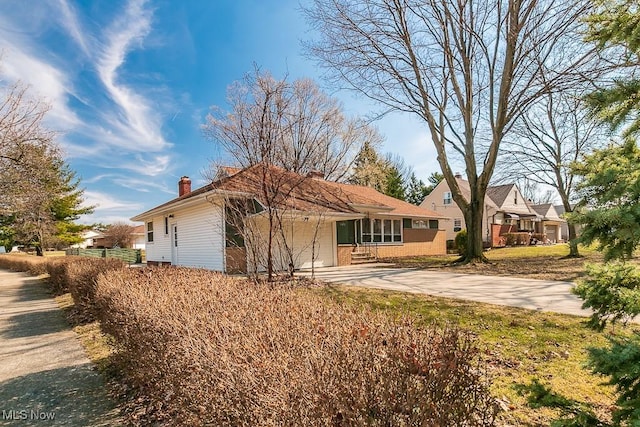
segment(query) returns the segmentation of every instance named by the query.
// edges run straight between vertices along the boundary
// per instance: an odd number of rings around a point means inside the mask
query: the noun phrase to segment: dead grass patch
[[[529,246],[493,249],[484,253],[490,263],[481,264],[450,265],[459,257],[455,256],[390,258],[381,261],[392,263],[394,267],[406,267],[426,269],[435,269],[460,273],[505,276],[523,277],[543,280],[574,281],[585,275],[585,263],[602,262],[603,256],[591,248],[581,248],[582,258],[565,258],[569,252],[568,246],[563,244],[548,246]]]
[[[559,411],[546,408],[530,408],[525,397],[518,392],[518,386],[528,385],[536,379],[564,397],[586,404],[603,420],[609,420],[615,399],[612,387],[603,385],[601,377],[590,373],[585,367],[587,359],[586,348],[606,345],[605,335],[585,328],[586,318],[451,299],[381,290],[375,290],[341,286],[331,286],[306,291],[320,294],[332,300],[378,310],[393,316],[413,316],[419,324],[453,324],[475,333],[484,349],[485,361],[489,364],[493,382],[491,390],[494,396],[500,400],[503,411],[499,417],[499,425],[524,426],[548,426],[559,415]],[[615,331],[620,334],[629,333],[630,328],[622,328],[618,326]]]

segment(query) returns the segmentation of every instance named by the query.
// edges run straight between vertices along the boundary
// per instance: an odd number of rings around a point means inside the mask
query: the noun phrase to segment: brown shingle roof
[[[424,217],[437,218],[441,216],[435,212],[422,208],[380,193],[372,188],[333,182],[320,179],[307,177],[272,166],[256,165],[241,171],[234,175],[211,184],[211,188],[230,191],[242,192],[251,194],[264,205],[269,204],[265,198],[270,198],[273,205],[279,205],[286,208],[312,212],[324,211],[342,213],[357,213],[362,211],[358,207],[366,206],[375,211],[384,212],[390,215]]]
[[[148,213],[208,192],[239,193],[249,194],[265,206],[269,205],[286,209],[292,209],[305,212],[326,213],[357,214],[368,211],[400,216],[428,218],[441,218],[442,216],[437,213],[382,194],[371,188],[327,181],[320,179],[307,177],[273,166],[258,164],[225,177],[168,202],[137,216],[138,219]]]
[[[515,184],[505,184],[503,185],[491,186],[487,188],[487,195],[495,202],[497,206],[502,206],[509,195],[511,191]]]

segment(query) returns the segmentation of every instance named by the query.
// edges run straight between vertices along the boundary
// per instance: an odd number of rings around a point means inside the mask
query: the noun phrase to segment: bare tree
[[[47,172],[51,168],[45,168],[49,163],[47,159],[59,156],[60,152],[53,139],[55,134],[42,126],[43,120],[50,107],[36,99],[29,97],[27,93],[28,89],[25,85],[15,84],[3,88],[3,93],[0,102],[0,192],[3,196],[0,202],[0,212],[12,212],[17,204],[24,200],[27,194],[33,190],[34,178]]]
[[[514,179],[509,180],[515,182],[523,197],[529,202],[534,205],[553,203],[557,196],[557,192],[551,189],[543,189],[539,183],[531,180],[525,176],[519,176]]]
[[[109,246],[114,247],[125,248],[130,247],[134,239],[133,233],[134,233],[135,226],[124,222],[116,222],[107,226],[103,233],[105,238],[107,241]]]
[[[227,112],[215,106],[202,129],[206,137],[220,144],[239,166],[247,167],[263,162],[302,174],[312,171],[321,171],[328,180],[341,181],[349,170],[355,156],[366,141],[377,143],[382,139],[376,130],[361,120],[350,119],[345,116],[338,101],[322,92],[312,80],[303,79],[292,82],[274,79],[270,74],[257,71],[246,76],[243,81],[234,83],[228,90],[228,101],[231,111]]]
[[[505,144],[500,158],[502,175],[517,180],[525,179],[533,183],[551,187],[556,190],[566,213],[572,212],[575,200],[574,196],[577,180],[570,166],[584,155],[601,146],[606,142],[607,138],[602,126],[588,118],[588,112],[583,108],[581,94],[566,92],[549,92],[518,120]],[[570,257],[578,257],[579,253],[576,240],[576,229],[574,224],[569,221],[568,227],[569,231]]]
[[[212,184],[213,188],[229,192],[224,201],[225,219],[225,230],[227,254],[232,256],[226,261],[233,262],[234,269],[241,270],[245,267],[247,272],[257,278],[259,271],[266,271],[270,282],[278,272],[286,272],[291,277],[303,254],[311,251],[311,267],[314,268],[318,249],[318,231],[324,224],[324,212],[321,191],[313,184],[313,178],[304,177],[272,166],[267,169],[262,163],[242,172],[234,178],[223,179]],[[247,266],[241,266],[246,260]]]
[[[464,213],[469,239],[464,260],[470,262],[486,260],[482,252],[482,217],[486,190],[493,174],[501,142],[519,116],[546,92],[569,86],[584,78],[584,70],[595,54],[583,47],[580,34],[583,24],[580,20],[591,8],[588,0],[508,0],[486,1],[458,0],[315,0],[305,11],[310,23],[320,34],[319,40],[307,44],[308,52],[332,72],[333,78],[359,93],[378,102],[388,109],[415,114],[427,125],[437,152],[439,165],[457,203]],[[463,196],[450,165],[451,155],[462,157],[471,192],[469,201]],[[550,78],[543,84],[540,77],[543,72]]]
[[[18,242],[35,246],[38,254],[42,256],[42,249],[51,245],[57,241],[60,245],[73,243],[80,240],[79,233],[84,227],[73,223],[81,214],[90,213],[93,207],[81,207],[83,190],[78,188],[79,182],[75,174],[64,161],[61,151],[54,140],[55,133],[45,128],[42,122],[50,107],[39,100],[28,95],[28,87],[18,84],[4,87],[0,107],[0,195],[0,215],[4,217],[4,223],[12,229],[14,238]]]

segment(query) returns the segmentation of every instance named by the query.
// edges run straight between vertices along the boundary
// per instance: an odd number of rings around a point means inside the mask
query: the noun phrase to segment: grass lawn
[[[459,257],[455,255],[432,257],[410,257],[385,259],[381,261],[392,262],[396,266],[432,269],[438,269],[463,273],[508,276],[516,276],[547,280],[574,281],[584,275],[584,264],[588,262],[601,262],[603,258],[593,247],[580,247],[580,252],[583,257],[576,259],[569,259],[563,258],[569,253],[568,244],[558,244],[547,246],[525,246],[494,249],[484,252],[490,264],[449,265]]]
[[[584,368],[586,361],[586,348],[592,346],[605,346],[605,335],[588,330],[583,324],[584,319],[578,317],[441,298],[388,291],[339,286],[329,286],[311,290],[343,303],[370,306],[393,315],[409,314],[417,318],[421,324],[457,325],[471,331],[477,336],[493,380],[493,394],[502,401],[501,425],[524,426],[547,426],[559,415],[559,411],[546,408],[533,409],[527,405],[527,395],[517,391],[523,386],[528,386],[535,380],[549,387],[556,393],[586,405],[603,419],[608,419],[614,400],[612,387],[602,385],[603,378],[592,374]],[[623,333],[627,331],[618,327],[616,332]]]

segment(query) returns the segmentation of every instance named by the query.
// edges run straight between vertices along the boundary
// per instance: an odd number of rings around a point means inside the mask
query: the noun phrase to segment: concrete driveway
[[[591,311],[581,309],[582,301],[569,291],[575,285],[571,282],[550,281],[510,277],[463,274],[434,270],[424,270],[408,268],[391,268],[378,264],[369,265],[320,268],[315,271],[316,278],[329,282],[357,286],[423,294],[468,300],[486,303],[583,316],[590,316]],[[305,271],[304,275],[311,275]]]

